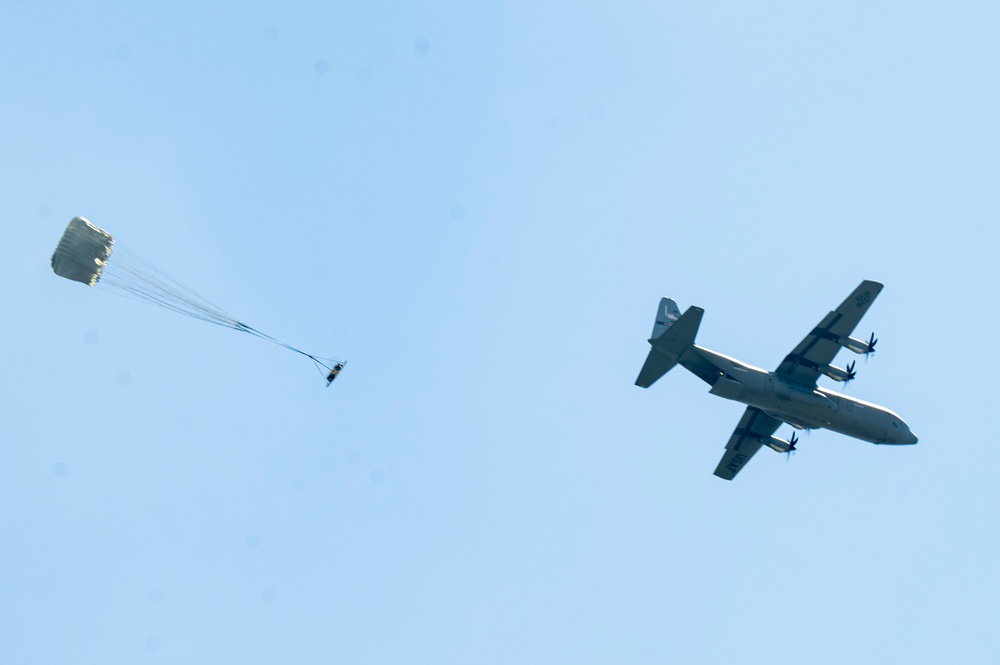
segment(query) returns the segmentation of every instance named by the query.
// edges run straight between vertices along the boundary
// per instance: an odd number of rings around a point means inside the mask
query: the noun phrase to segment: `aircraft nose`
[[[907,431],[907,438],[905,442],[907,444],[916,444],[918,441],[918,437],[911,431]]]

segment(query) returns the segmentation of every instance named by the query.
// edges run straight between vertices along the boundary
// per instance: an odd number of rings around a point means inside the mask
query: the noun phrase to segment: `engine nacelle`
[[[839,345],[857,354],[863,355],[869,353],[871,350],[869,343],[867,342],[850,337],[841,337],[836,341]]]
[[[793,444],[787,441],[774,436],[771,436],[761,441],[766,445],[773,450],[780,453],[787,453],[794,450]]]
[[[825,365],[818,368],[821,373],[838,382],[844,382],[852,380],[854,377],[853,372],[831,365]]]

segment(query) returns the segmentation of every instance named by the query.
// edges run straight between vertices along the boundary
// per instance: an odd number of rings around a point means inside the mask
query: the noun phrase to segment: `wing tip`
[[[884,289],[884,284],[876,280],[866,279],[862,283],[863,286],[867,286],[870,288],[875,288],[879,290]]]

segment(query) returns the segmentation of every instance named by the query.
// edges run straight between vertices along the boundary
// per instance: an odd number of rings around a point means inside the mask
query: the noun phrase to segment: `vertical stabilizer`
[[[649,341],[651,349],[636,381],[636,385],[647,388],[677,364],[681,356],[694,342],[703,313],[700,307],[690,307],[682,316],[674,300],[662,297],[657,313],[652,335]]]
[[[681,313],[675,301],[669,298],[663,297],[660,302],[658,311],[651,336],[651,339],[657,339],[672,325],[680,318]]]

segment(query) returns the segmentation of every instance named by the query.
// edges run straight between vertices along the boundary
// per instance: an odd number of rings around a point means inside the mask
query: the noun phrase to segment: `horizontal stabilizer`
[[[647,388],[671,369],[679,362],[676,356],[670,357],[658,351],[655,348],[650,351],[644,364],[636,381],[636,385]]]

